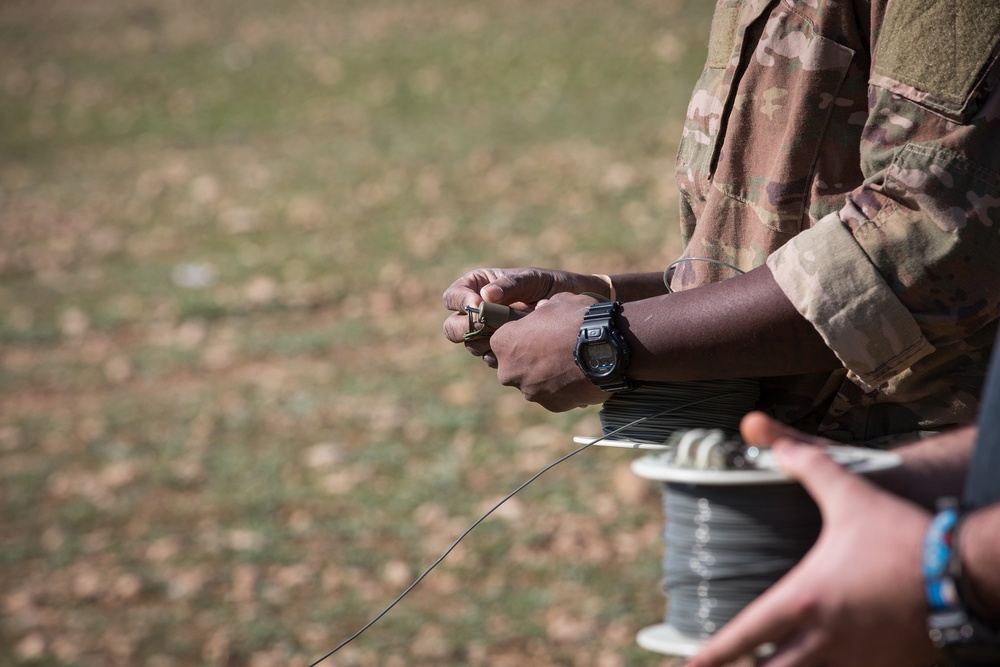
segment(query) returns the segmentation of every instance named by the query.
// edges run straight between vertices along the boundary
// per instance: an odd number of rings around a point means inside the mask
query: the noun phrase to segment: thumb
[[[528,269],[500,276],[480,290],[480,295],[485,301],[506,305],[512,305],[518,303],[533,305],[540,300],[549,297],[553,287],[553,280],[543,272],[532,269]]]
[[[819,443],[821,439],[797,430],[760,411],[751,411],[742,418],[740,425],[741,434],[746,442],[761,445],[769,445],[779,440],[786,438],[808,443]]]
[[[506,305],[510,302],[504,299],[505,291],[496,281],[483,287],[480,291],[480,295],[484,301]]]
[[[825,517],[842,509],[846,505],[841,501],[846,497],[855,497],[869,486],[866,482],[846,471],[826,453],[824,449],[819,447],[783,441],[776,443],[773,447],[778,464],[785,472],[799,481],[816,502]]]
[[[542,295],[534,295],[537,290],[531,281],[522,280],[522,274],[504,275],[480,289],[480,296],[486,301],[499,304],[510,305],[519,302],[532,303],[538,300]]]

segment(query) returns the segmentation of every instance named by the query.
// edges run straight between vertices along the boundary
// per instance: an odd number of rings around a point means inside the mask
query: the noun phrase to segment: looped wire
[[[671,262],[665,269],[663,273],[663,279],[667,293],[673,293],[671,286],[674,271],[679,264],[687,262],[699,261],[709,263],[728,268],[739,274],[745,273],[743,270],[733,265],[720,260],[710,258],[690,257],[684,257]]]

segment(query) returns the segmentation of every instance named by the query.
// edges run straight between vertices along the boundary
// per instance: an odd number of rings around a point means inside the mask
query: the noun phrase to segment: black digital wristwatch
[[[588,310],[580,327],[574,354],[575,361],[586,377],[602,390],[609,392],[632,390],[638,385],[626,377],[630,354],[629,346],[617,326],[617,316],[621,307],[620,301],[595,303]]]

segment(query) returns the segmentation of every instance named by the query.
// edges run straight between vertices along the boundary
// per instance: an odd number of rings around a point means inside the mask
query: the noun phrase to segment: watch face
[[[585,345],[582,349],[581,352],[585,365],[596,375],[602,375],[614,369],[617,358],[614,347],[606,342]]]

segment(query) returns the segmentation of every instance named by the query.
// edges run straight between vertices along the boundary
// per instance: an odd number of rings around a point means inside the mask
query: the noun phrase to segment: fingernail
[[[484,300],[496,303],[503,297],[503,290],[498,286],[491,284],[482,288],[480,294]]]

